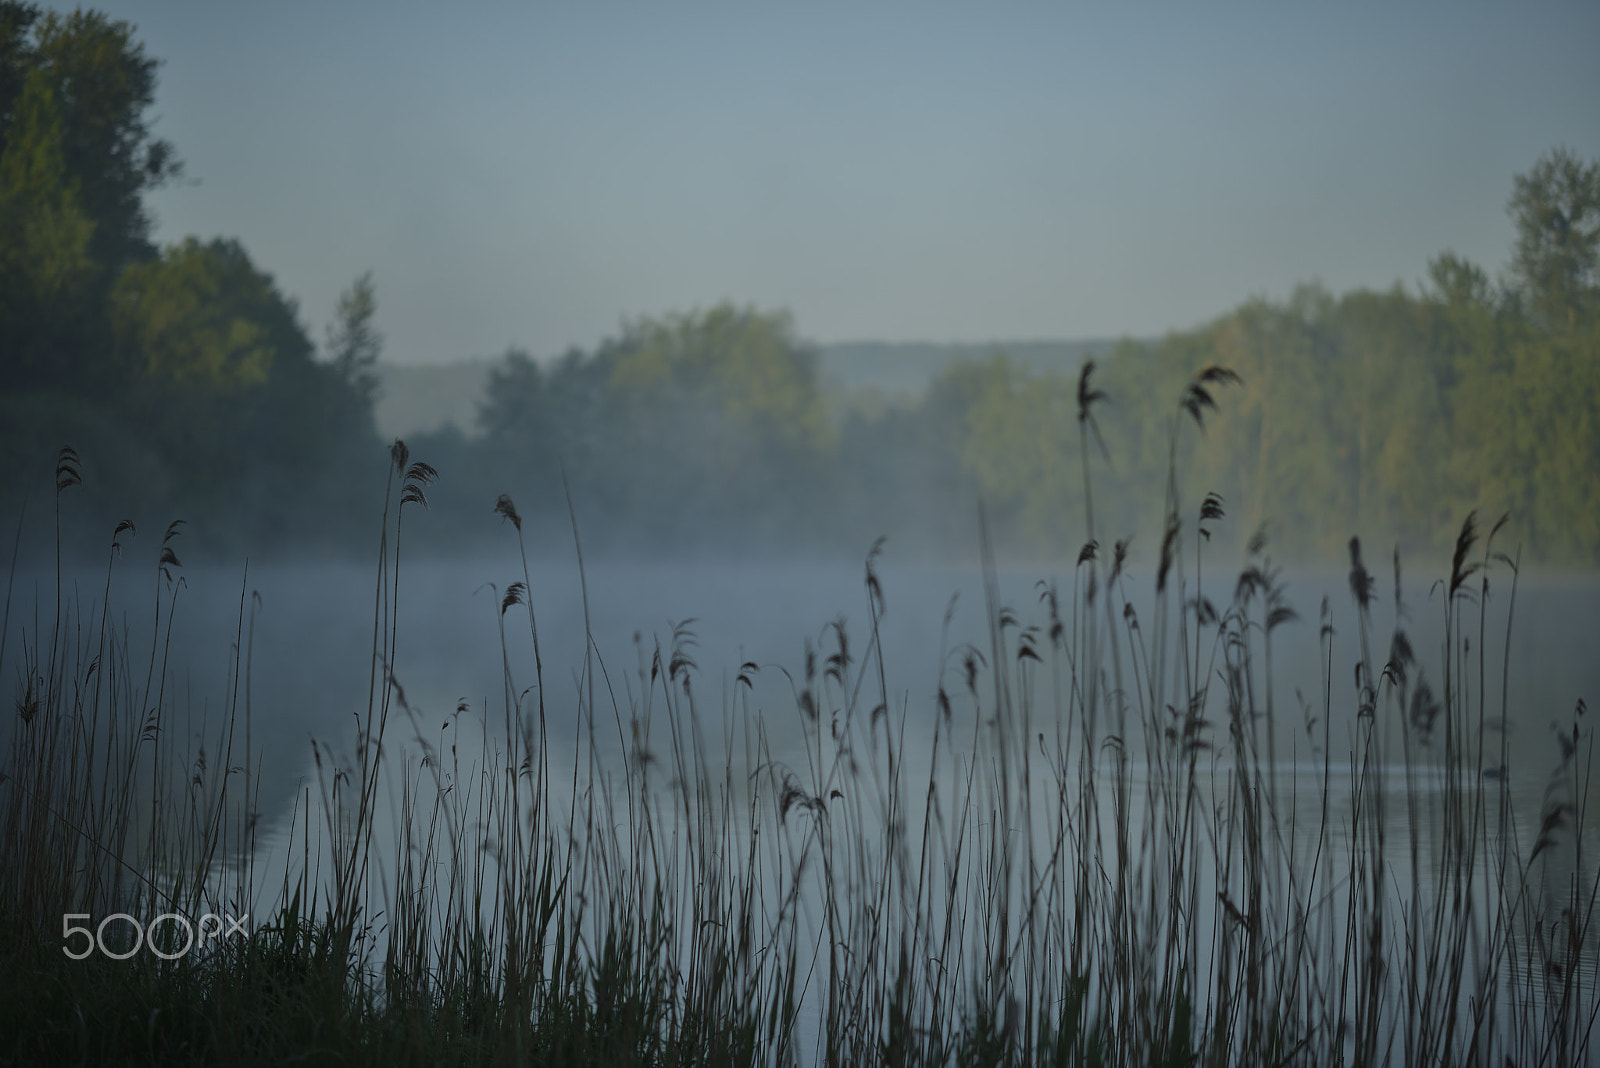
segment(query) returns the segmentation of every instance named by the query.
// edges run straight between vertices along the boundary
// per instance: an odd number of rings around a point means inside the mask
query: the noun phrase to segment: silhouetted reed
[[[18,692],[0,788],[0,1058],[69,1061],[641,1064],[1586,1064],[1599,1005],[1593,926],[1600,886],[1583,847],[1591,738],[1582,701],[1556,735],[1558,758],[1531,841],[1509,804],[1504,743],[1487,744],[1491,687],[1483,662],[1490,572],[1506,576],[1514,607],[1518,565],[1466,518],[1442,592],[1445,643],[1436,661],[1412,647],[1395,556],[1395,626],[1381,670],[1372,657],[1376,582],[1351,539],[1356,707],[1334,707],[1334,609],[1322,603],[1318,694],[1280,734],[1272,673],[1274,633],[1299,620],[1259,533],[1227,600],[1202,586],[1203,550],[1226,511],[1216,494],[1186,513],[1178,489],[1178,439],[1185,416],[1200,430],[1231,370],[1208,366],[1184,387],[1170,428],[1169,473],[1150,619],[1135,611],[1127,540],[1105,557],[1091,523],[1066,596],[1040,582],[1038,623],[1004,603],[981,517],[987,643],[943,648],[931,708],[894,699],[879,628],[888,610],[877,542],[865,557],[866,636],[836,620],[788,679],[799,743],[786,747],[751,701],[762,665],[746,661],[715,712],[704,702],[692,619],[640,656],[634,678],[611,675],[588,633],[575,678],[576,732],[554,739],[522,518],[507,495],[492,509],[516,534],[522,576],[494,594],[504,685],[498,726],[469,741],[464,702],[444,719],[407,701],[399,639],[402,527],[438,473],[394,443],[379,543],[369,698],[346,754],[334,738],[314,745],[317,779],[296,797],[278,845],[281,880],[262,886],[245,581],[222,721],[193,735],[169,730],[168,647],[182,579],[171,525],[157,553],[155,617],[143,685],[104,605],[132,524],[116,526],[99,614],[58,587],[50,634],[23,627],[12,645],[9,591],[0,654]],[[61,915],[200,913],[261,911],[250,935],[174,957],[64,959]],[[1089,447],[1098,392],[1086,364],[1077,389],[1086,516],[1092,516]],[[506,626],[524,606],[534,657],[530,675],[512,654]],[[76,454],[62,450],[56,498],[79,484]],[[1404,808],[1404,849],[1390,848],[1395,803]],[[1350,729],[1349,757],[1334,751],[1334,719]],[[379,834],[387,797],[394,830]]]

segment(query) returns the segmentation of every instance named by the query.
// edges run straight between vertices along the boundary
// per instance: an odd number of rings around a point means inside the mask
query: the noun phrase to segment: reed
[[[399,635],[402,527],[438,473],[395,443],[379,540],[369,701],[350,738],[316,743],[317,778],[293,802],[281,880],[263,886],[250,670],[255,606],[242,579],[237,641],[219,714],[193,729],[166,682],[172,621],[184,585],[171,526],[158,549],[152,639],[136,650],[105,609],[132,524],[115,528],[99,604],[58,591],[48,631],[13,623],[9,590],[0,653],[17,693],[0,793],[0,1057],[19,1062],[725,1065],[1584,1064],[1594,1058],[1597,875],[1583,848],[1592,739],[1581,700],[1564,728],[1538,827],[1519,826],[1489,727],[1497,690],[1485,667],[1491,573],[1515,595],[1518,564],[1468,517],[1435,598],[1447,635],[1437,657],[1412,648],[1395,557],[1395,625],[1380,667],[1372,617],[1376,586],[1355,539],[1349,546],[1358,707],[1334,708],[1335,609],[1321,606],[1319,688],[1291,722],[1273,696],[1272,636],[1298,619],[1260,535],[1225,600],[1201,583],[1210,529],[1227,518],[1215,495],[1187,513],[1179,493],[1179,436],[1237,376],[1214,366],[1194,376],[1175,406],[1152,617],[1141,619],[1124,541],[1104,560],[1091,526],[1067,595],[1042,582],[1037,620],[1004,603],[984,528],[986,645],[945,648],[932,708],[895,698],[879,628],[888,610],[876,543],[864,562],[865,635],[835,621],[792,671],[743,663],[729,690],[707,699],[691,620],[615,676],[588,631],[570,694],[549,693],[520,513],[506,495],[493,508],[516,536],[522,576],[493,597],[505,676],[500,708],[474,736],[466,704],[444,718],[407,700]],[[66,956],[61,917],[257,912],[251,932],[188,953]],[[792,693],[797,745],[752,703],[758,674],[781,671]],[[1086,516],[1092,514],[1088,452],[1098,392],[1086,367],[1078,389]],[[75,454],[63,450],[54,503],[79,484]],[[572,736],[554,735],[556,699],[578,708]],[[534,663],[511,654],[524,608]],[[103,937],[120,954],[133,928],[119,920]],[[151,945],[175,952],[178,926],[166,923]],[[1333,720],[1350,723],[1348,754],[1335,745]]]

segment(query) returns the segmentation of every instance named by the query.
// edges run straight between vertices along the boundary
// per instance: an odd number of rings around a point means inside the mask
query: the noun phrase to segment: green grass
[[[247,701],[253,606],[243,594],[230,690],[196,745],[168,690],[165,643],[182,589],[176,525],[161,544],[150,649],[133,649],[106,614],[57,592],[53,618],[24,628],[8,603],[0,662],[16,672],[17,704],[0,783],[0,1057],[17,1063],[734,1064],[1586,1064],[1594,1055],[1597,876],[1582,850],[1590,732],[1578,706],[1535,833],[1520,835],[1485,722],[1506,712],[1507,681],[1486,677],[1488,573],[1505,574],[1514,605],[1516,566],[1468,517],[1438,598],[1448,633],[1441,660],[1425,668],[1400,630],[1376,653],[1371,576],[1351,543],[1359,708],[1333,709],[1331,675],[1350,659],[1322,609],[1320,695],[1287,715],[1273,700],[1272,639],[1295,618],[1260,538],[1230,589],[1202,584],[1206,526],[1223,518],[1211,497],[1189,518],[1177,496],[1178,439],[1231,377],[1211,368],[1192,380],[1177,407],[1153,617],[1133,611],[1124,547],[1084,546],[1068,594],[1043,586],[1036,624],[1000,601],[992,558],[984,551],[988,643],[946,650],[934,708],[896,701],[878,639],[884,604],[875,548],[866,561],[866,635],[835,626],[790,678],[803,745],[780,748],[751,700],[753,663],[708,707],[688,629],[642,660],[636,678],[612,678],[592,649],[578,668],[576,738],[553,738],[529,574],[501,594],[501,632],[527,624],[535,653],[532,675],[506,651],[503,707],[475,751],[428,741],[401,687],[402,537],[436,474],[396,443],[376,562],[371,698],[348,745],[318,744],[318,779],[296,799],[281,885],[260,886],[256,712]],[[143,949],[125,961],[63,955],[63,914],[241,913],[266,900],[252,933],[166,962]],[[1293,751],[1323,762],[1315,782],[1285,776],[1273,756]],[[1097,395],[1084,371],[1079,414],[1086,457]],[[62,455],[57,502],[75,486],[75,456]],[[1336,748],[1330,721],[1349,714],[1353,745]],[[496,509],[521,542],[516,506],[504,497]],[[1406,788],[1385,788],[1379,769],[1403,766]],[[398,809],[394,840],[375,833],[386,808]]]

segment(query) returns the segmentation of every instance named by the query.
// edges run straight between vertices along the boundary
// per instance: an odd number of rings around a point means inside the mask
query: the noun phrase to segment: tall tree
[[[64,155],[64,110],[56,96],[38,77],[28,78],[28,90],[13,100],[0,130],[6,137],[0,151],[0,351],[7,353],[0,374],[0,385],[36,386],[58,377],[60,369],[51,367],[53,358],[80,336],[86,306],[92,307],[96,270],[89,246],[97,227],[82,207],[78,182],[68,176]]]
[[[373,324],[377,305],[371,270],[358,277],[340,296],[333,321],[327,328],[326,351],[335,371],[369,409],[376,399],[379,381],[374,369],[382,351],[383,337]]]
[[[1600,192],[1600,162],[1585,162],[1564,146],[1545,155],[1528,173],[1516,176],[1508,208],[1518,231],[1512,264],[1513,274],[1528,298],[1531,308],[1549,328],[1574,329],[1582,317],[1600,311]]]
[[[17,96],[0,95],[0,152],[10,147],[12,113],[26,106],[30,96],[44,94],[55,99],[62,113],[61,150],[67,178],[76,184],[86,213],[96,224],[92,248],[95,258],[114,272],[129,262],[154,255],[143,194],[180,175],[182,167],[171,144],[152,136],[147,113],[154,101],[158,61],[146,55],[131,25],[98,12],[79,10],[65,16],[52,12],[39,16],[37,7],[5,1],[0,16],[0,32],[12,35],[0,44],[0,61],[7,68],[1,79],[23,74]]]
[[[143,194],[178,175],[181,169],[171,145],[152,136],[146,114],[154,99],[156,64],[133,38],[133,27],[96,12],[41,13],[35,5],[0,0],[0,351],[5,354],[0,386],[112,391],[121,386],[103,360],[111,345],[107,295],[124,267],[154,258]]]

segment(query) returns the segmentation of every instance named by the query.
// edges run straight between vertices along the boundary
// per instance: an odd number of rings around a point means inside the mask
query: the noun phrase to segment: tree
[[[3,129],[9,135],[0,151],[0,348],[9,354],[0,384],[33,386],[53,379],[52,357],[78,332],[95,274],[89,246],[96,227],[82,209],[77,182],[68,178],[63,154],[64,114],[55,95],[36,78],[30,80],[29,89],[10,109]]]
[[[583,356],[571,354],[555,374],[546,374],[526,351],[513,347],[504,354],[501,364],[491,369],[484,396],[478,410],[478,425],[494,448],[510,452],[521,462],[549,467],[562,461],[569,444],[563,440],[573,402],[571,386]]]
[[[349,386],[369,410],[376,399],[379,383],[374,367],[381,354],[384,339],[372,323],[377,308],[371,270],[358,277],[340,296],[334,320],[327,328],[327,354],[338,376]]]
[[[619,393],[643,399],[653,406],[680,404],[709,406],[735,426],[787,448],[804,451],[822,447],[828,435],[823,399],[819,390],[816,354],[795,339],[792,320],[787,312],[763,313],[723,302],[707,311],[628,323],[621,341],[600,355],[611,360],[610,386]]]
[[[1596,276],[1600,249],[1600,162],[1585,162],[1564,146],[1545,155],[1528,173],[1516,176],[1508,207],[1518,230],[1511,271],[1525,292],[1532,311],[1543,319],[1545,327],[1575,329],[1579,318],[1600,309],[1600,276]]]
[[[154,101],[158,61],[147,56],[129,24],[96,12],[79,10],[64,16],[52,12],[43,15],[32,5],[0,0],[0,89],[14,90],[0,93],[0,153],[7,152],[30,132],[12,124],[40,96],[50,97],[60,109],[59,141],[66,180],[76,185],[85,213],[96,223],[92,249],[95,259],[115,273],[129,262],[154,255],[142,194],[181,175],[182,166],[169,142],[153,138],[145,115]]]
[[[371,325],[376,305],[369,274],[345,292],[331,337],[334,363],[317,363],[294,306],[236,241],[189,239],[157,253],[143,195],[180,173],[171,145],[152,136],[146,114],[154,98],[156,61],[146,56],[129,25],[93,12],[43,14],[33,5],[0,0],[0,448],[18,470],[33,470],[67,440],[81,449],[111,486],[137,487],[142,504],[166,503],[251,541],[281,536],[287,524],[330,502],[349,503],[351,491],[342,474],[374,445],[371,419],[372,373],[382,340]],[[0,471],[0,497],[13,492],[21,482]]]
[[[492,372],[478,416],[488,466],[503,464],[509,478],[532,492],[519,498],[526,515],[564,513],[564,479],[581,511],[612,531],[643,526],[655,546],[686,542],[711,530],[779,529],[787,537],[815,494],[833,434],[818,383],[815,353],[795,340],[789,316],[721,304],[706,311],[630,322],[588,354],[573,350],[559,360],[539,364],[525,353],[512,349]],[[772,506],[774,487],[781,487],[783,506]]]
[[[1487,274],[1478,266],[1450,251],[1445,251],[1429,262],[1430,297],[1443,305],[1456,308],[1487,307],[1493,298]]]
[[[188,239],[167,249],[160,259],[127,268],[112,294],[116,352],[130,386],[115,400],[114,411],[162,461],[188,508],[214,513],[242,529],[265,533],[264,522],[283,522],[294,506],[314,509],[348,490],[327,486],[327,477],[374,444],[368,407],[330,363],[313,360],[313,347],[298,319],[295,305],[236,241]]]
[[[138,377],[230,395],[266,383],[282,348],[290,348],[303,359],[308,347],[294,322],[293,310],[277,292],[269,277],[256,271],[244,249],[236,241],[216,240],[206,244],[191,238],[168,249],[161,259],[127,268],[112,293],[120,354]]]
[[[156,64],[133,39],[131,26],[98,13],[42,14],[34,5],[0,0],[0,351],[6,355],[0,384],[12,388],[64,388],[74,392],[113,392],[122,386],[104,363],[112,341],[106,296],[124,267],[154,258],[142,194],[181,173],[171,145],[152,137],[145,115],[154,98]]]

